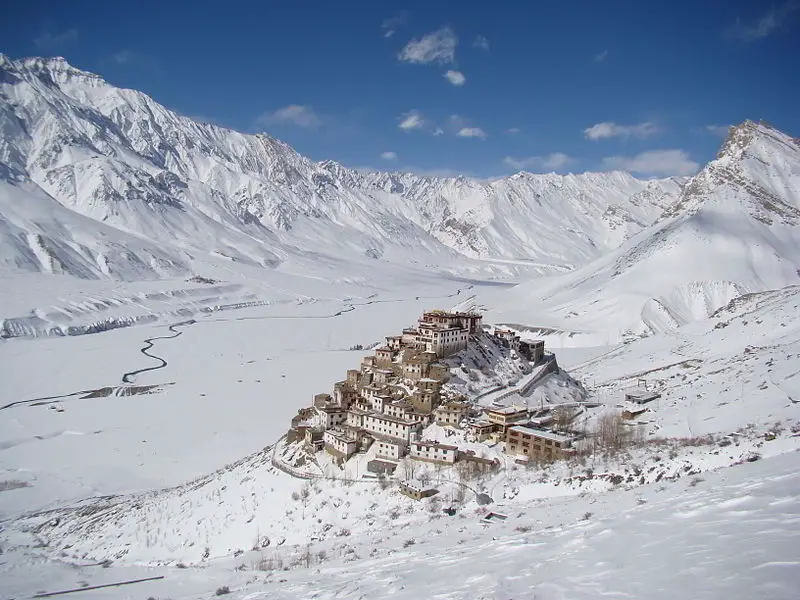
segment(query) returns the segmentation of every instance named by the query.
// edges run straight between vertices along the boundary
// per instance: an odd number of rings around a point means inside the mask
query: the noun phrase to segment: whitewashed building
[[[418,421],[409,421],[404,419],[373,412],[363,416],[363,422],[362,426],[366,431],[377,434],[409,441],[418,437],[422,430],[423,424]]]
[[[526,407],[514,406],[506,406],[504,407],[493,407],[485,410],[486,417],[489,422],[500,426],[504,429],[510,425],[528,420],[528,412]]]
[[[454,464],[457,458],[458,450],[456,446],[442,444],[437,442],[412,441],[410,445],[410,456],[414,459],[443,464]]]
[[[329,405],[315,407],[315,424],[325,429],[336,427],[346,422],[347,416],[347,412],[343,407],[331,404]]]
[[[469,410],[469,405],[463,402],[451,401],[442,404],[436,408],[434,412],[435,420],[438,425],[459,427],[461,422],[467,417]]]
[[[357,440],[346,433],[335,429],[330,429],[325,431],[323,435],[324,447],[328,453],[338,458],[346,460],[356,452],[357,448]]]
[[[405,442],[401,440],[389,438],[379,437],[375,439],[374,445],[376,449],[376,457],[380,459],[398,460],[403,457],[406,453],[407,446]]]
[[[426,350],[434,353],[439,357],[445,357],[453,354],[465,349],[468,343],[469,333],[468,329],[459,326],[443,328],[433,324],[421,323],[419,326],[420,340],[426,344]]]

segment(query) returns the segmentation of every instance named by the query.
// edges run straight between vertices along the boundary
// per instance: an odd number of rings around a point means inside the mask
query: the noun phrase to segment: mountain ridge
[[[570,331],[604,333],[609,343],[666,331],[709,317],[716,310],[743,294],[783,288],[800,282],[800,151],[800,145],[793,138],[765,124],[748,121],[732,128],[717,157],[687,182],[674,204],[649,228],[625,241],[621,246],[593,262],[563,276],[523,283],[511,295],[551,319],[541,324]],[[520,317],[511,315],[505,318],[518,321]]]
[[[355,170],[333,161],[314,162],[268,134],[250,135],[190,119],[167,109],[142,92],[115,87],[97,75],[72,67],[64,58],[1,59],[0,118],[5,134],[0,149],[6,183],[26,181],[39,187],[44,196],[69,210],[166,246],[173,262],[191,271],[192,256],[208,250],[209,240],[217,253],[265,268],[273,268],[313,242],[326,255],[358,260],[379,258],[407,264],[409,251],[420,255],[411,260],[481,270],[483,261],[499,258],[531,263],[492,269],[504,277],[520,272],[549,273],[579,266],[615,247],[654,221],[677,195],[683,181],[675,179],[641,181],[624,172],[567,175],[519,173],[502,179],[442,178],[406,173]],[[19,260],[20,247],[1,262],[34,268],[35,263]],[[114,269],[100,275],[125,279],[142,275]],[[82,252],[92,254],[92,260],[102,262],[101,251],[84,246]],[[29,233],[37,228],[17,220],[17,226]],[[163,276],[154,268],[150,276]]]

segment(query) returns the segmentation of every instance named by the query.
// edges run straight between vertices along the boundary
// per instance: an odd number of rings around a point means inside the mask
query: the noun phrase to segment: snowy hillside
[[[13,413],[21,426],[43,432],[60,420],[72,433],[18,441],[6,451],[28,459],[29,470],[12,473],[19,488],[5,491],[4,505],[16,517],[46,497],[50,510],[7,521],[0,542],[7,551],[0,572],[15,595],[164,574],[165,579],[136,587],[147,595],[210,595],[223,585],[241,597],[348,597],[394,586],[399,597],[419,597],[420,584],[457,598],[476,597],[474,585],[461,585],[462,573],[473,573],[488,596],[537,589],[544,598],[570,592],[577,597],[594,597],[600,592],[624,593],[639,598],[671,598],[676,589],[697,592],[693,597],[749,597],[769,587],[772,598],[793,598],[800,561],[794,524],[798,517],[799,383],[800,329],[794,318],[800,305],[800,286],[739,298],[707,320],[621,346],[574,369],[572,375],[594,383],[590,391],[601,406],[587,415],[589,420],[618,405],[623,390],[642,377],[657,385],[663,396],[632,424],[647,432],[644,442],[618,455],[586,455],[547,467],[526,467],[506,461],[497,472],[466,480],[469,488],[487,490],[495,502],[479,507],[472,492],[461,499],[454,517],[440,511],[451,497],[452,481],[465,475],[432,469],[431,475],[445,498],[416,503],[377,481],[297,480],[271,466],[272,446],[186,483],[152,491],[109,495],[96,488],[95,497],[71,506],[53,502],[45,475],[57,456],[113,444],[114,454],[94,451],[92,461],[105,461],[109,480],[141,461],[165,469],[158,450],[167,438],[195,461],[215,444],[195,445],[169,427],[162,431],[132,416],[143,411],[119,398],[61,402],[62,414],[39,405]],[[270,390],[279,371],[262,361],[253,372],[244,367],[267,347],[279,348],[301,321],[268,322],[225,322],[234,335],[222,336],[213,324],[192,326],[185,335],[161,346],[162,353],[175,343],[166,373],[179,380],[174,389],[137,401],[138,406],[160,407],[167,420],[186,417],[187,411],[164,401],[208,403],[195,392],[226,373],[221,364],[243,363],[232,376],[264,377]],[[124,436],[86,435],[71,429],[86,419],[121,410],[130,412]],[[338,344],[352,339],[354,322],[367,322],[377,329],[388,313],[378,305],[344,317],[335,332]],[[321,332],[305,327],[312,340],[297,340],[297,377],[310,357],[317,355]],[[60,484],[98,478],[73,460],[58,469]],[[240,418],[261,410],[258,430],[265,441],[275,423],[259,398]],[[217,371],[197,368],[197,357],[216,352]],[[337,359],[331,354],[320,377],[335,377],[328,362],[352,363],[353,355]],[[717,571],[735,565],[738,574],[719,578]],[[489,510],[506,516],[491,523],[483,520]],[[197,420],[188,431],[212,431]],[[112,597],[126,597],[127,590],[115,590]]]
[[[0,204],[3,227],[0,266],[17,271],[65,272],[84,278],[108,277],[135,280],[191,273],[200,264],[236,263],[271,269],[295,259],[310,259],[308,247],[322,255],[357,263],[381,258],[398,263],[438,264],[463,271],[470,263],[453,264],[459,255],[500,261],[500,270],[507,276],[521,270],[545,273],[573,268],[603,254],[657,219],[679,192],[680,180],[640,181],[622,172],[563,176],[521,174],[493,181],[427,177],[402,173],[359,172],[330,161],[315,163],[267,134],[247,135],[189,119],[170,111],[138,91],[116,88],[96,75],[76,69],[60,58],[11,60],[0,55],[0,180],[4,181]],[[65,236],[57,223],[75,222]],[[473,271],[489,267],[480,261],[469,266]],[[105,226],[93,232],[95,221]]]
[[[615,251],[582,268],[561,277],[532,281],[513,290],[505,307],[524,302],[534,307],[523,312],[511,308],[497,317],[521,323],[532,323],[572,332],[602,334],[607,342],[668,330],[704,318],[742,293],[780,288],[800,281],[800,146],[796,140],[766,125],[747,122],[732,128],[717,158],[688,182],[675,204],[668,209],[653,227],[637,235]]]

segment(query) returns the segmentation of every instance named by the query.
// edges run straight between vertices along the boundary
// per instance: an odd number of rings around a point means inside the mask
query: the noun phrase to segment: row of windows
[[[552,454],[555,449],[548,447],[535,446],[532,448],[538,452],[544,452],[548,454]],[[524,452],[529,452],[532,446],[527,442],[523,442],[521,445]],[[515,443],[510,443],[510,450],[515,451],[521,450],[519,444]]]
[[[553,446],[554,444],[560,448],[560,442],[554,442],[553,440],[540,438],[526,435],[523,439],[529,440],[533,440],[535,444],[540,445]],[[510,434],[511,437],[517,437],[521,434],[517,431],[511,431]],[[512,440],[511,439],[512,443],[517,440]]]

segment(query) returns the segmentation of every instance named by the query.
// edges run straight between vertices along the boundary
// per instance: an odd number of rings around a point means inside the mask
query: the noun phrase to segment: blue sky
[[[535,172],[626,169],[643,176],[690,174],[715,154],[726,126],[748,118],[765,120],[795,136],[800,136],[800,79],[795,62],[800,54],[800,0],[675,0],[656,2],[611,1],[377,2],[270,1],[266,2],[45,2],[30,0],[6,6],[0,28],[1,50],[13,57],[62,55],[75,66],[101,74],[115,85],[140,89],[171,109],[245,132],[268,131],[314,159],[334,159],[351,166],[405,169],[441,174],[462,173],[489,178],[523,169]]]

